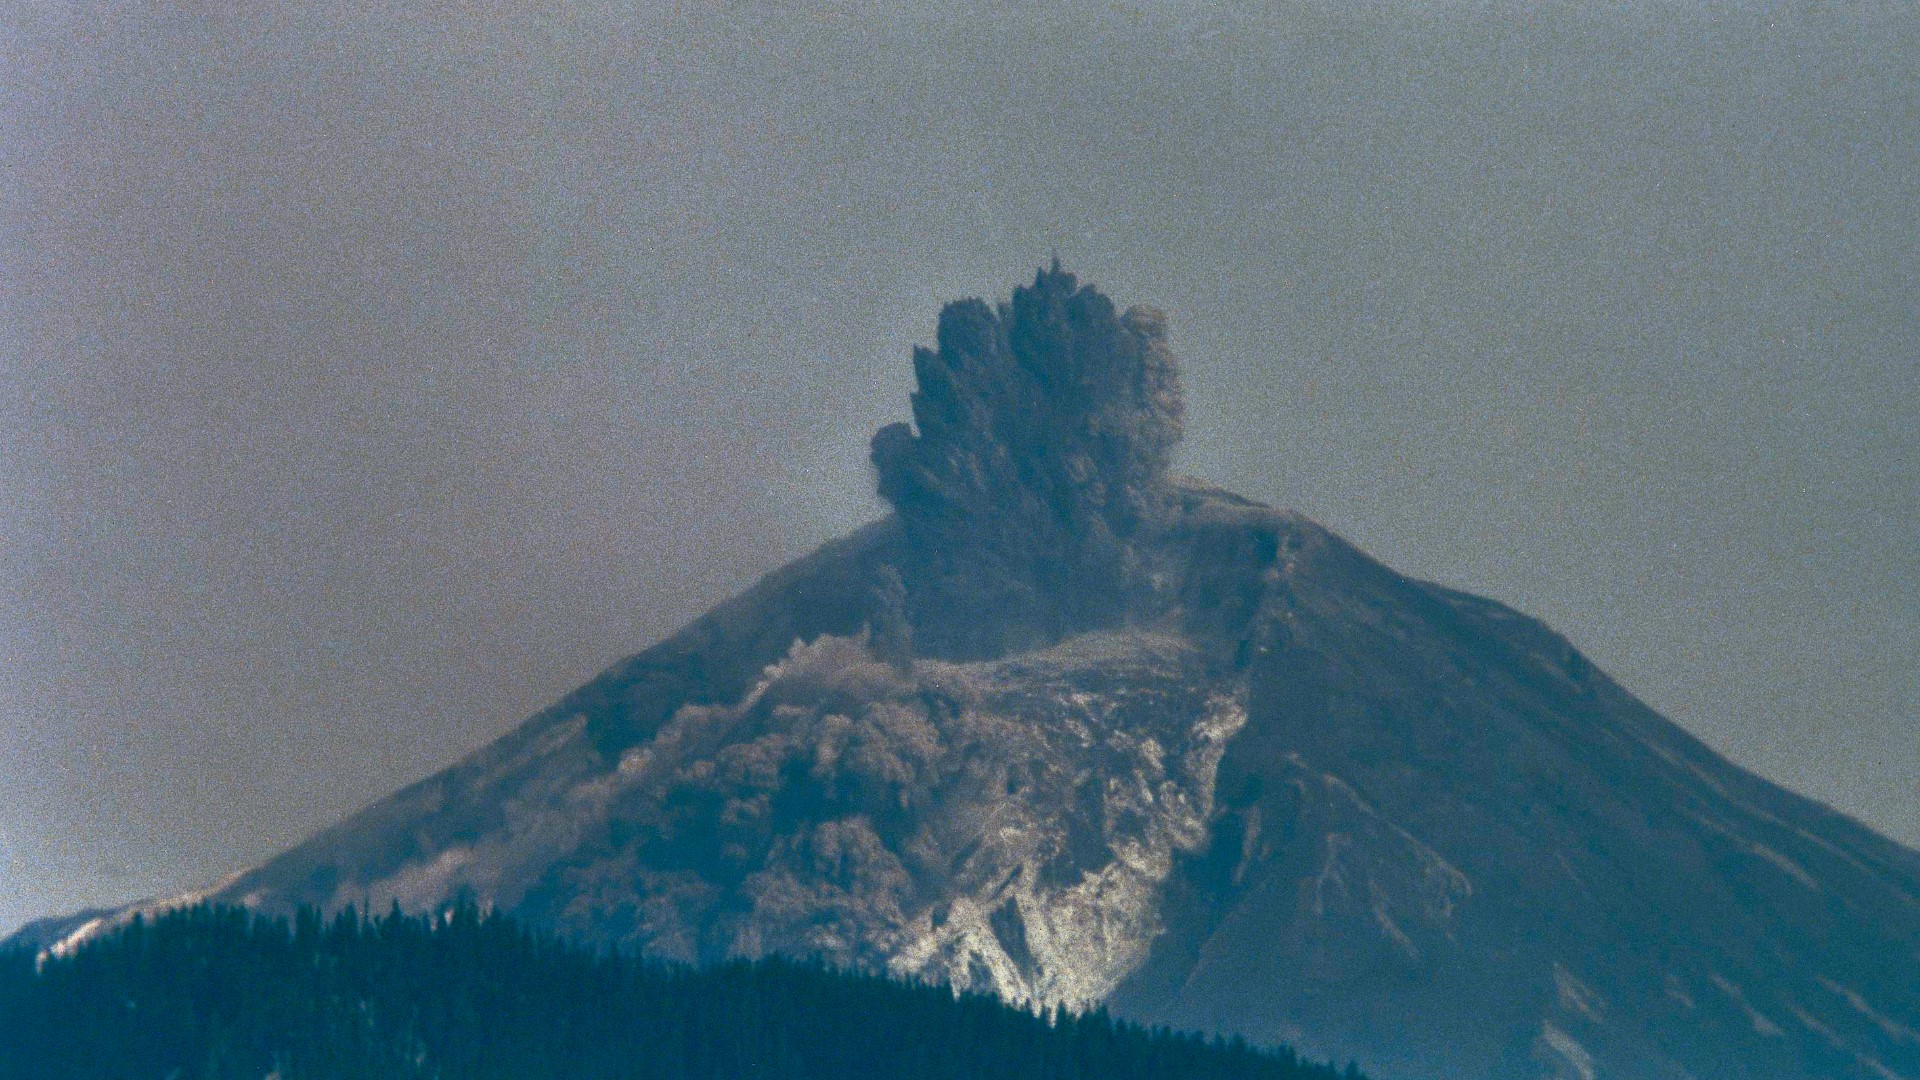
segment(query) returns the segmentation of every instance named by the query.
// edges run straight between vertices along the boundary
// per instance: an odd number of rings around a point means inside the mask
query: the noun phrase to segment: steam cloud
[[[1108,297],[1061,269],[1057,261],[995,308],[977,299],[948,304],[939,315],[936,350],[915,349],[914,427],[899,422],[880,429],[871,442],[880,495],[894,506],[907,539],[901,572],[916,648],[941,655],[986,657],[1119,620],[1153,592],[1151,542],[1166,523],[1173,501],[1167,474],[1173,448],[1180,439],[1183,409],[1176,363],[1167,345],[1165,317],[1139,306],[1120,314]]]

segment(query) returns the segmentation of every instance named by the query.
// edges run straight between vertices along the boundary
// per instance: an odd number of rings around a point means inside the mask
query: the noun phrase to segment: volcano
[[[1055,264],[1004,302],[948,305],[933,348],[915,350],[914,422],[882,429],[872,449],[888,516],[789,565],[470,756],[256,868],[192,897],[35,924],[21,938],[65,950],[138,911],[204,898],[269,911],[366,904],[423,911],[468,898],[567,936],[696,963],[779,952],[987,990],[1028,1005],[1104,1006],[1135,1020],[1285,1042],[1387,1079],[1920,1080],[1920,855],[1731,764],[1636,699],[1544,625],[1495,602],[1401,576],[1309,520],[1171,474],[1182,404],[1165,318],[1143,307],[1124,311]]]

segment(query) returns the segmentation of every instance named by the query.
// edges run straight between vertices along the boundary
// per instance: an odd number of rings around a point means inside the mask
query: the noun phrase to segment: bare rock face
[[[611,770],[578,770],[565,765],[581,747],[579,722],[558,724],[536,758],[506,763],[516,795],[505,829],[421,853],[382,873],[339,879],[328,902],[429,908],[458,893],[505,905],[576,937],[614,942],[690,963],[779,952],[930,978],[1040,1006],[1096,1004],[1143,961],[1160,932],[1159,897],[1176,855],[1198,850],[1207,837],[1215,768],[1245,716],[1236,699],[1210,688],[1192,647],[1177,636],[1091,634],[1016,660],[986,663],[923,662],[906,671],[882,662],[860,638],[825,636],[796,645],[736,702],[682,706],[652,739],[625,752]]]
[[[917,431],[883,432],[874,449],[896,515],[825,547],[590,683],[488,748],[202,896],[280,912],[302,903],[433,909],[463,894],[565,934],[694,962],[781,951],[989,989],[1030,1004],[1104,1005],[1143,1021],[1284,1040],[1394,1080],[1920,1080],[1920,855],[1731,765],[1635,699],[1543,625],[1492,602],[1402,577],[1307,520],[1164,474],[1179,411],[1160,326],[1049,270],[1009,305],[949,308],[937,351],[918,354]],[[73,943],[131,910],[35,924],[33,941]]]

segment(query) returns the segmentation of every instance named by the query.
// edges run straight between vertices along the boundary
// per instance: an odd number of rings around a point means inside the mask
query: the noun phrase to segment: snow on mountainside
[[[427,910],[464,894],[565,934],[694,961],[782,951],[946,980],[1035,1004],[1104,1002],[1127,1017],[1290,1041],[1313,1056],[1353,1057],[1379,1077],[1511,1080],[1920,1080],[1920,855],[1734,767],[1633,698],[1547,628],[1496,603],[1403,578],[1311,522],[1164,473],[1178,421],[1177,389],[1157,315],[1123,313],[1055,268],[1005,306],[948,309],[938,349],[918,353],[917,430],[884,431],[874,450],[895,514],[794,563],[440,775],[418,783],[208,894],[264,910],[365,903]],[[35,941],[88,932],[96,920],[36,924]]]

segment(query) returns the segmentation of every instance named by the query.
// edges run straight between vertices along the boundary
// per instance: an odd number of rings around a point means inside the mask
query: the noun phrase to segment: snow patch
[[[1556,988],[1557,999],[1561,1006],[1597,1024],[1603,1022],[1607,1004],[1599,993],[1572,973],[1564,964],[1556,962],[1553,967],[1553,976]]]
[[[1822,976],[1817,979],[1825,989],[1843,998],[1849,1006],[1873,1023],[1889,1036],[1900,1041],[1910,1043],[1920,1043],[1920,1032],[1887,1016],[1874,1008],[1855,990]]]
[[[38,954],[37,960],[42,963],[50,957],[68,957],[87,943],[130,924],[137,918],[149,918],[200,903],[224,890],[241,877],[242,873],[233,873],[210,887],[176,895],[172,897],[136,903],[111,913],[88,920]]]
[[[1779,1026],[1750,1003],[1741,987],[1716,972],[1710,976],[1712,982],[1745,1014],[1755,1032],[1765,1037],[1779,1037],[1784,1034]]]
[[[1535,1039],[1534,1048],[1536,1058],[1551,1071],[1546,1075],[1553,1080],[1596,1080],[1597,1073],[1594,1060],[1590,1052],[1571,1035],[1550,1020],[1543,1020],[1541,1034]]]

